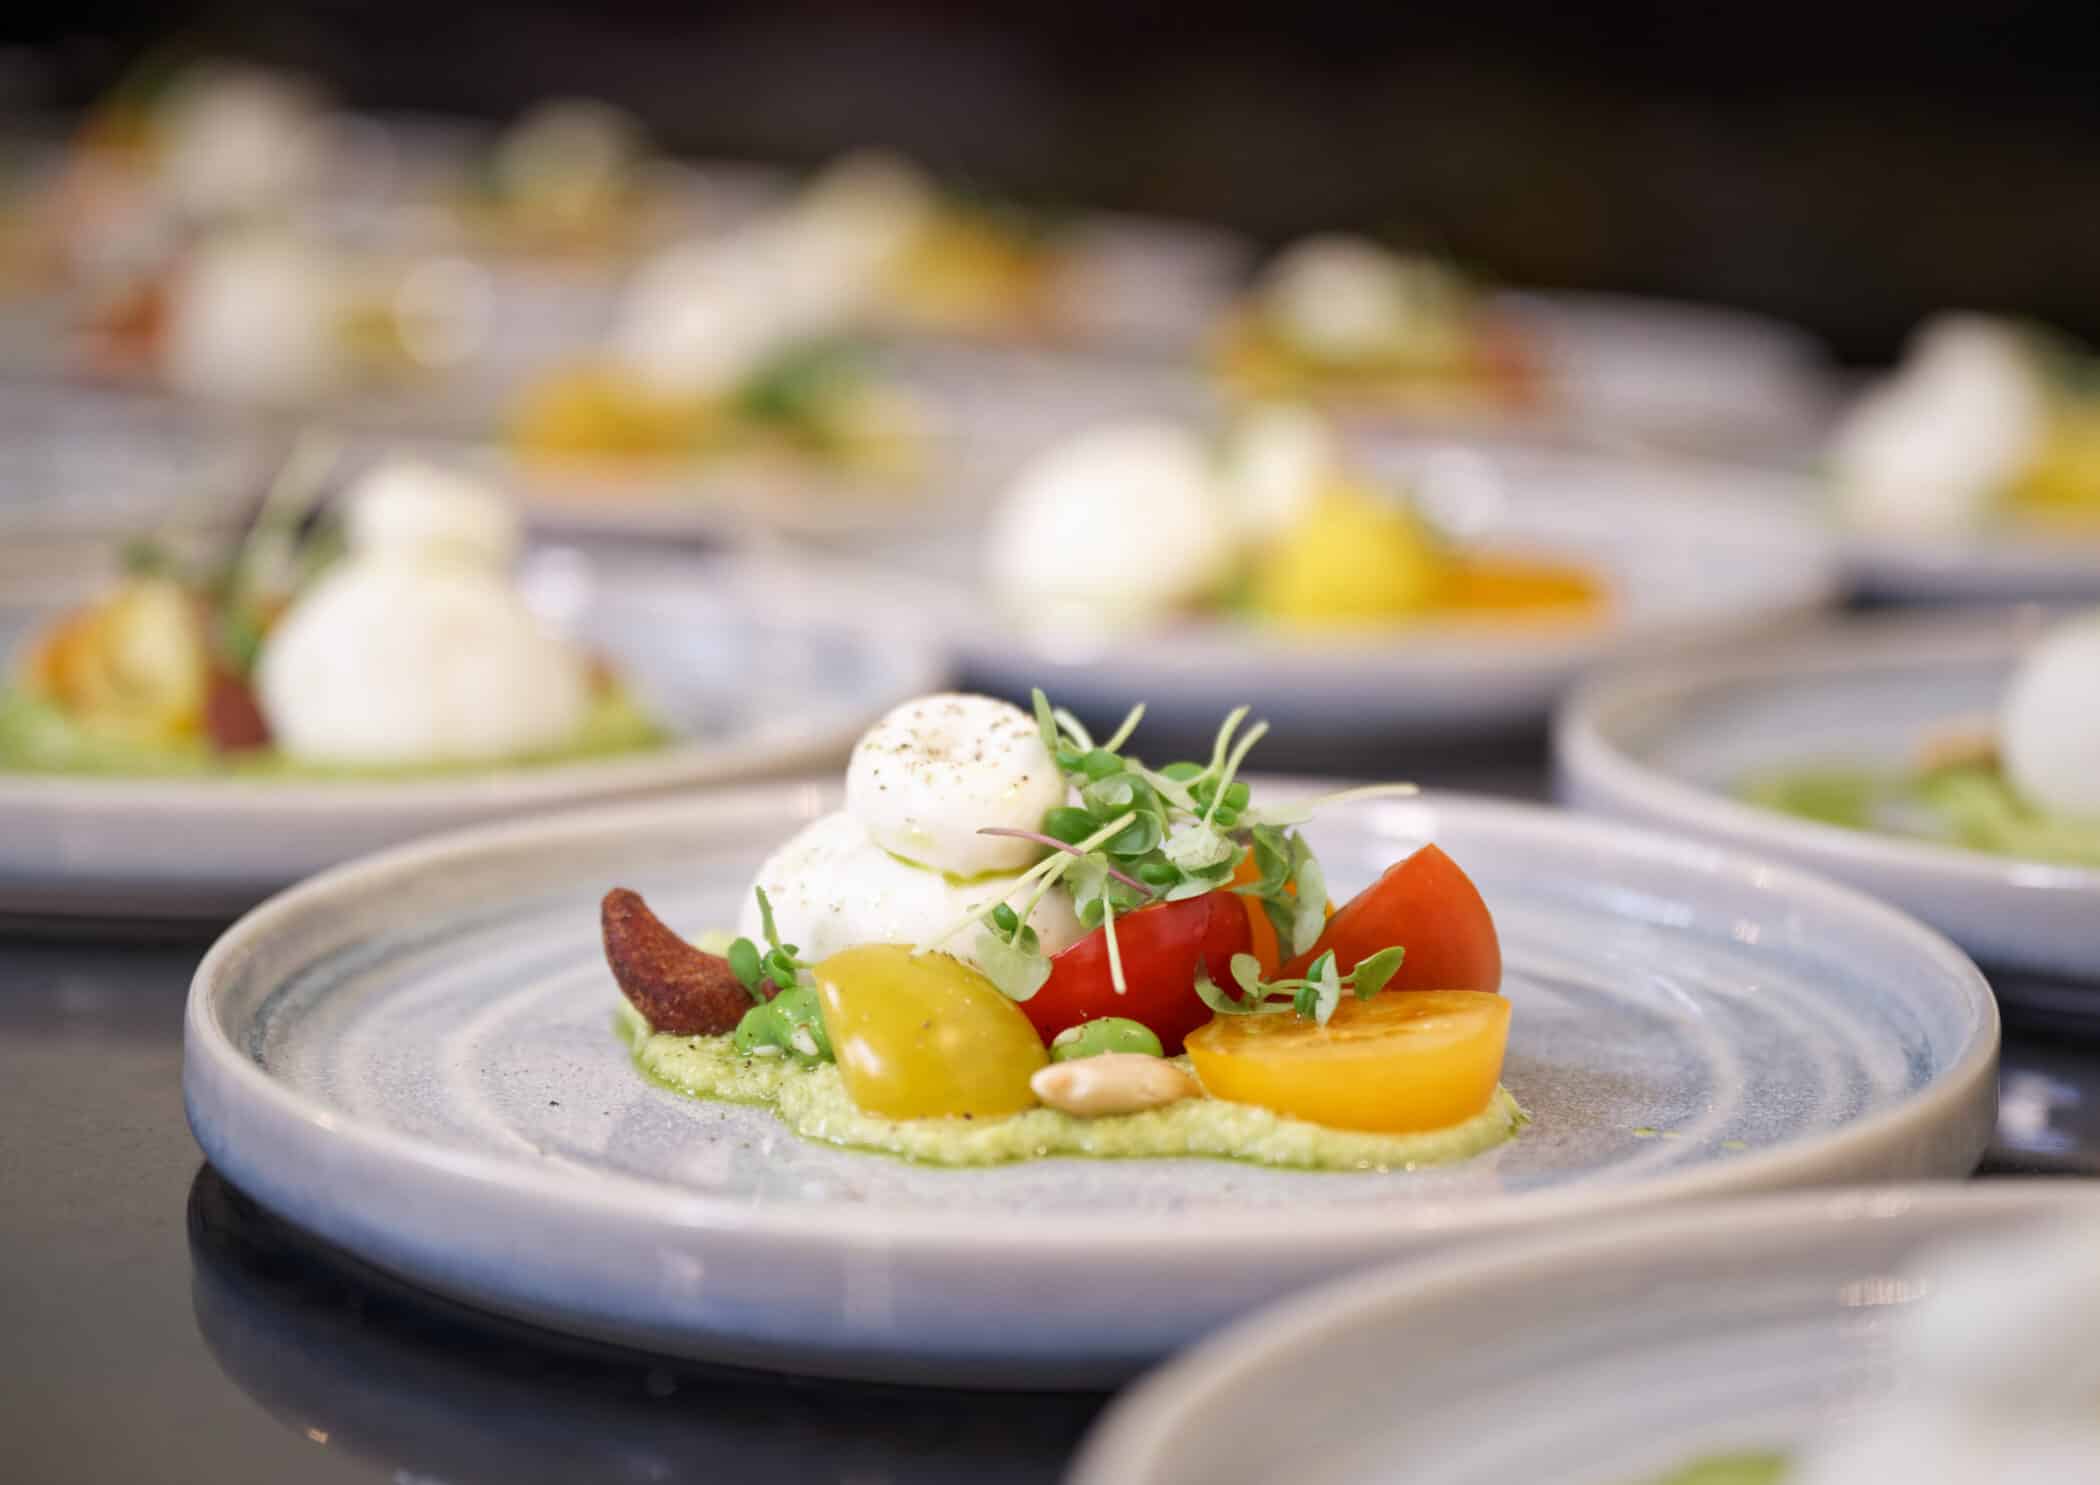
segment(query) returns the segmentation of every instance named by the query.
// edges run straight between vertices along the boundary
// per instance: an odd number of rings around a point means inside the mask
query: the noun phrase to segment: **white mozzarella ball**
[[[257,670],[258,697],[277,744],[301,761],[366,766],[496,760],[564,746],[576,736],[589,710],[588,663],[526,607],[501,575],[471,566],[382,559],[352,559],[321,578],[301,596],[265,642]]]
[[[493,174],[507,192],[519,197],[550,195],[555,210],[586,210],[609,201],[646,151],[646,132],[640,121],[625,110],[595,99],[554,99],[535,106],[507,130],[497,145],[492,163]]]
[[[949,928],[973,909],[998,898],[1012,902],[1018,911],[1031,891],[1016,891],[1012,874],[958,884],[940,873],[907,864],[875,842],[855,814],[843,810],[814,821],[773,854],[760,868],[755,885],[766,891],[782,941],[797,945],[801,957],[813,963],[841,950],[867,944],[917,944]],[[1066,893],[1053,889],[1030,919],[1045,953],[1054,953],[1085,936]],[[753,893],[742,907],[738,932],[762,943],[760,912]],[[974,964],[975,929],[965,929],[939,948]]]
[[[1434,353],[1453,332],[1453,314],[1463,291],[1449,271],[1432,261],[1403,257],[1365,238],[1338,234],[1310,237],[1286,249],[1265,272],[1258,293],[1268,320],[1287,340],[1314,356],[1343,361],[1377,357],[1404,343],[1417,354]]]
[[[364,477],[348,497],[344,528],[352,556],[396,556],[464,561],[489,569],[508,570],[521,546],[520,526],[513,508],[500,494],[457,472],[415,459],[396,458],[386,461]]]
[[[2008,780],[2023,797],[2043,810],[2100,822],[2100,612],[2069,621],[2050,632],[2025,657],[2014,674],[2001,708],[1999,733],[2000,749]]]
[[[628,292],[614,335],[614,354],[656,392],[672,397],[715,397],[726,393],[788,340],[792,323],[776,289],[780,272],[763,249],[762,234],[754,229],[725,239],[671,249],[645,265]]]
[[[1976,316],[1948,316],[1924,327],[1898,375],[1861,397],[1838,432],[1830,453],[1845,518],[1859,529],[1930,536],[1960,535],[1987,522],[1998,496],[2036,457],[2046,435],[2046,395],[2027,345],[2013,329]]]
[[[877,152],[851,154],[825,170],[812,182],[789,212],[796,235],[825,255],[839,273],[867,278],[885,271],[907,252],[938,211],[936,190],[921,170],[903,158]]]
[[[1008,607],[1032,620],[1074,627],[1115,628],[1159,616],[1204,598],[1228,576],[1238,549],[1231,504],[1209,450],[1193,432],[1170,423],[1134,422],[1091,429],[1035,457],[1009,487],[988,525],[983,558],[991,588]]]
[[[1038,831],[1046,811],[1066,801],[1067,787],[1031,715],[1008,703],[984,696],[944,693],[904,702],[876,723],[855,745],[846,774],[846,806],[879,846],[911,862],[960,877],[1023,869],[1040,858],[1044,848],[1027,840],[979,834],[986,827]]]
[[[316,403],[343,389],[353,370],[343,327],[350,304],[350,285],[342,266],[326,252],[288,235],[242,232],[202,244],[171,286],[163,371],[176,391],[210,400],[250,406],[294,406]]]
[[[1244,538],[1255,542],[1278,535],[1297,522],[1324,487],[1341,476],[1346,460],[1333,423],[1308,409],[1295,407],[1267,407],[1252,413],[1234,433],[1227,450],[1227,485]]]
[[[180,83],[157,117],[161,180],[176,209],[194,220],[214,220],[279,208],[320,183],[327,169],[331,130],[316,92],[294,79],[247,67],[213,66]]]

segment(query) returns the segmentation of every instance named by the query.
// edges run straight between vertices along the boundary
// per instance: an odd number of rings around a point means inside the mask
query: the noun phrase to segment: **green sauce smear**
[[[1797,769],[1756,777],[1744,783],[1739,794],[1748,802],[1823,824],[1961,846],[1984,852],[2064,865],[2100,867],[2100,822],[2047,816],[2023,801],[1996,767],[1964,766],[1907,776],[1856,769],[1822,767]]]
[[[622,687],[612,686],[598,695],[574,740],[562,747],[501,760],[372,767],[302,763],[270,748],[228,756],[214,752],[203,739],[150,744],[98,734],[80,726],[59,709],[18,689],[0,693],[0,772],[143,778],[228,777],[287,780],[415,778],[484,772],[496,767],[534,767],[607,757],[661,746],[669,737]]]
[[[1789,1470],[1789,1462],[1784,1455],[1766,1451],[1749,1451],[1714,1455],[1695,1461],[1653,1481],[1649,1485],[1782,1485]]]
[[[1486,1110],[1447,1129],[1412,1134],[1383,1134],[1327,1128],[1255,1107],[1212,1099],[1191,1099],[1144,1113],[1082,1120],[1045,1107],[982,1122],[958,1119],[892,1120],[864,1113],[851,1101],[835,1063],[804,1067],[790,1058],[739,1053],[730,1037],[684,1037],[652,1033],[631,1008],[622,1006],[617,1024],[641,1071],[660,1085],[686,1096],[769,1107],[794,1132],[813,1141],[943,1166],[980,1167],[1055,1156],[1121,1159],[1211,1157],[1281,1168],[1327,1171],[1404,1170],[1465,1160],[1509,1141],[1530,1119],[1506,1088],[1498,1088]]]

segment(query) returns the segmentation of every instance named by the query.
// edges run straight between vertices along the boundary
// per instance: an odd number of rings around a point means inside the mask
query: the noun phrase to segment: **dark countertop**
[[[0,1337],[0,1478],[17,1485],[80,1481],[282,1482],[389,1481],[396,1485],[605,1481],[835,1482],[842,1485],[1055,1480],[1104,1399],[1087,1395],[978,1395],[865,1387],[712,1370],[569,1342],[477,1315],[394,1284],[276,1222],[202,1164],[183,1119],[179,1083],[181,1009],[201,941],[126,943],[110,934],[33,937],[17,931],[0,938]],[[2015,1030],[2006,1047],[2000,1141],[1986,1172],[2100,1174],[2100,1046]],[[1409,770],[1431,783],[1528,796],[1544,788],[1536,755],[1518,745]]]

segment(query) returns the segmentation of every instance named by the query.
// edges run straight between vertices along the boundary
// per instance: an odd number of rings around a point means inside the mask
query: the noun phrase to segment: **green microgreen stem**
[[[1076,716],[1064,708],[1055,708],[1053,715],[1060,728],[1081,752],[1091,751],[1095,746],[1089,732]]]
[[[1128,993],[1115,925],[1116,915],[1105,894],[1102,899],[1103,917],[1102,926],[1108,953],[1111,981],[1114,992],[1120,996]]]
[[[1141,702],[1135,705],[1108,740],[1100,744],[1101,751],[1116,753],[1131,738],[1146,712],[1145,704]]]
[[[1035,891],[1027,910],[1020,915],[1023,922],[1029,920],[1045,895],[1076,862],[1111,839],[1137,817],[1129,811],[1065,852],[1053,853],[1019,876],[1008,893],[1007,898],[1026,886],[1034,886]],[[967,927],[986,918],[1005,899],[996,899],[974,909],[936,935],[914,946],[913,953],[924,953],[936,948]]]
[[[1222,772],[1218,778],[1211,804],[1204,814],[1203,823],[1206,828],[1212,828],[1215,815],[1224,802],[1234,776],[1251,750],[1267,733],[1268,725],[1265,721],[1257,723],[1240,738],[1227,759]]]
[[[1083,857],[1086,853],[1078,847],[1042,833],[1003,827],[983,827],[977,833],[981,835],[1023,839],[1045,846],[1057,851]],[[1137,879],[1112,866],[1103,866],[1109,876],[1148,896],[1155,895],[1153,889]]]

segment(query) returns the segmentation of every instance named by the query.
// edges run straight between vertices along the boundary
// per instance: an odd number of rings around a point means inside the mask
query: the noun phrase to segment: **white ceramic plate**
[[[1600,621],[1571,624],[1450,620],[1298,635],[1224,619],[1187,619],[1137,633],[1096,638],[1023,629],[1003,613],[993,594],[957,584],[980,567],[975,535],[960,529],[891,554],[890,561],[923,574],[946,603],[955,655],[968,674],[989,688],[1023,696],[1036,683],[1074,710],[1110,715],[1144,699],[1157,718],[1207,731],[1232,706],[1251,700],[1276,724],[1337,737],[1432,736],[1537,723],[1578,673],[1603,661],[1798,617],[1833,599],[1838,578],[1825,526],[1805,510],[1797,480],[1742,469],[1390,439],[1364,447],[1377,468],[1414,487],[1434,514],[1471,543],[1567,560],[1605,578],[1611,609]]]
[[[1796,766],[1849,765],[1900,771],[1909,765],[1927,728],[1952,718],[1994,711],[2020,647],[2036,632],[2033,613],[1956,618],[1852,621],[1749,646],[1597,678],[1570,698],[1557,720],[1555,754],[1561,794],[1575,806],[1792,859],[1872,892],[1937,926],[1992,966],[2100,981],[2100,870],[2041,864],[1952,846],[1830,826],[1755,806],[1733,796],[1752,775]]]
[[[1811,334],[1776,319],[1718,307],[1631,296],[1554,292],[1503,295],[1496,303],[1542,346],[1555,409],[1551,419],[1580,437],[1734,454],[1784,457],[1819,440],[1830,413],[1831,391],[1825,348]]]
[[[1642,1485],[1704,1454],[1739,1450],[1794,1451],[1887,1385],[1890,1324],[1920,1289],[1902,1271],[1938,1244],[2053,1220],[2100,1222],[2100,1193],[2053,1182],[1801,1194],[1658,1213],[1341,1281],[1241,1324],[1154,1376],[1112,1408],[1079,1456],[1070,1485],[1351,1485],[1404,1480],[1411,1485]]]
[[[642,1080],[612,1031],[617,997],[598,944],[597,900],[612,885],[635,887],[686,933],[731,923],[761,857],[837,795],[813,785],[584,813],[428,842],[330,872],[264,905],[225,936],[199,967],[187,1013],[185,1087],[192,1128],[221,1172],[289,1220],[389,1271],[470,1302],[559,1329],[717,1360],[816,1372],[986,1386],[1108,1382],[1261,1302],[1346,1267],[1673,1199],[1801,1185],[1959,1175],[1978,1160],[1994,1123],[1997,1013],[1979,973],[1943,938],[1858,894],[1781,867],[1532,807],[1457,798],[1379,802],[1312,830],[1339,897],[1430,836],[1470,870],[1499,918],[1515,1022],[1505,1080],[1536,1118],[1518,1140],[1467,1164],[1412,1172],[1302,1173],[1213,1161],[1048,1161],[951,1171],[817,1145],[792,1136],[766,1110],[687,1100]]]
[[[259,495],[271,468],[271,449],[252,433],[210,426],[154,399],[25,384],[0,388],[0,595],[22,585],[107,570],[122,537],[160,534],[175,540],[225,528]]]
[[[436,830],[611,797],[668,791],[781,773],[841,758],[861,731],[895,702],[938,687],[944,672],[927,636],[903,618],[873,625],[845,579],[789,583],[779,572],[736,565],[604,566],[560,548],[535,553],[524,573],[528,591],[545,611],[617,664],[643,703],[676,737],[665,747],[621,757],[406,780],[317,782],[227,779],[137,779],[0,772],[0,913],[225,920],[270,892],[336,862]],[[0,653],[8,652],[48,609],[0,609]]]
[[[1849,533],[1841,539],[1845,565],[1855,587],[1871,596],[1901,601],[2006,602],[2038,600],[2091,600],[2100,597],[2100,535],[2051,535],[2040,532],[2005,531],[1952,540]]]

